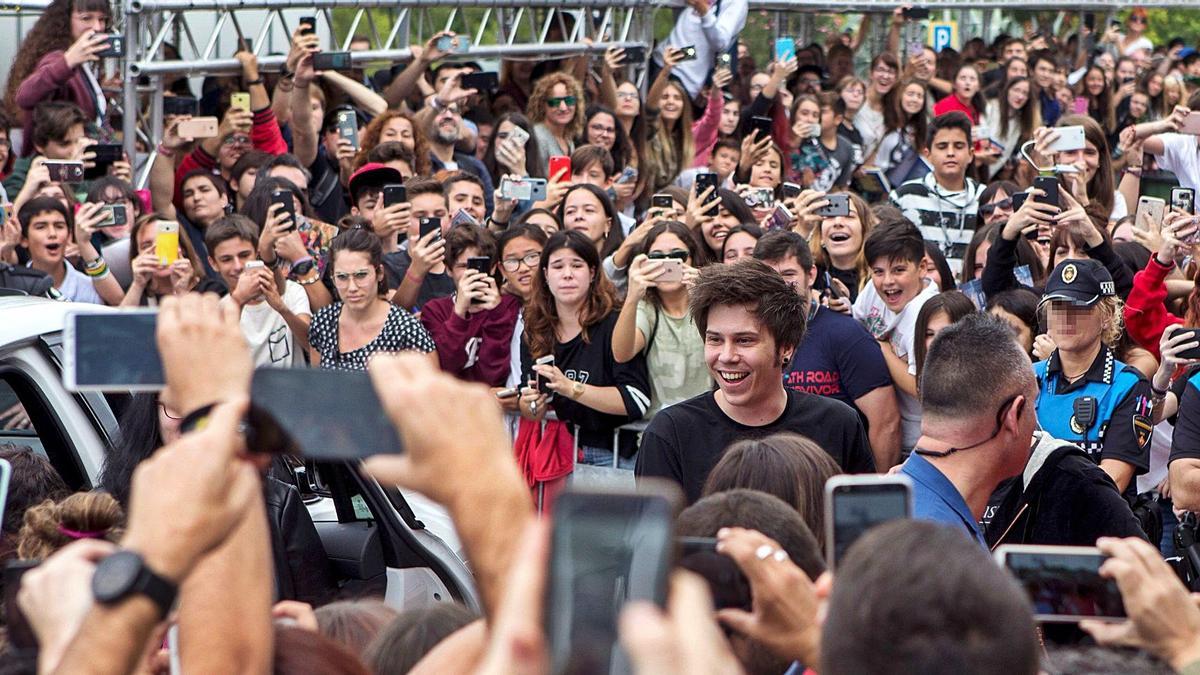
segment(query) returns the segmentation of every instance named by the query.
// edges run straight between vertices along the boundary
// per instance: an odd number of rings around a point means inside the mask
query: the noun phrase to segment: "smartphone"
[[[251,405],[286,437],[286,445],[307,458],[321,460],[355,460],[378,454],[399,454],[402,450],[401,442],[394,427],[385,412],[367,373],[362,371],[343,371],[301,368],[259,368],[254,373],[251,384]],[[306,399],[328,412],[315,419],[286,392],[305,392]]]
[[[20,609],[17,599],[23,574],[34,568],[41,562],[37,560],[9,560],[4,568],[4,607],[8,648],[13,652],[14,656],[22,656],[28,658],[35,658],[38,652],[38,644],[36,635],[24,614]]]
[[[419,235],[422,239],[431,232],[437,233],[433,240],[441,239],[441,218],[435,217],[423,217],[419,219]]]
[[[1080,125],[1075,126],[1057,127],[1054,130],[1058,132],[1059,138],[1047,146],[1047,150],[1051,152],[1060,152],[1080,150],[1085,147],[1085,140],[1084,127]]]
[[[766,226],[767,230],[788,230],[795,217],[783,203],[777,203],[775,208]]]
[[[544,619],[552,673],[632,673],[632,667],[619,642],[617,629],[619,613],[627,601],[644,600],[663,606],[666,600],[667,579],[674,552],[673,522],[680,500],[677,488],[641,480],[637,491],[564,491],[555,502]]]
[[[167,266],[174,264],[179,256],[179,223],[171,221],[158,221],[157,226],[157,233],[155,250],[161,264]]]
[[[674,198],[669,194],[660,194],[662,193],[652,195],[651,207],[657,209],[665,209],[674,210]]]
[[[823,217],[831,217],[846,216],[850,215],[849,195],[845,193],[837,193],[833,194],[827,194],[824,198],[829,204],[816,210],[813,214]]]
[[[640,64],[645,62],[646,58],[646,48],[641,46],[634,47],[628,47],[624,48],[623,63],[630,64]]]
[[[549,158],[549,172],[548,179],[561,181],[570,179],[571,173],[571,162],[569,157],[565,156],[553,156]]]
[[[548,388],[549,380],[535,371],[536,379],[536,388],[539,392],[551,397],[555,394]],[[553,365],[555,360],[553,353],[539,358],[535,361],[535,365]]]
[[[1026,545],[1001,545],[995,552],[996,561],[1011,573],[1029,596],[1034,608],[1034,619],[1040,622],[1077,622],[1082,619],[1123,620],[1126,616],[1122,597],[1115,581],[1101,576],[1098,570],[1106,558],[1097,548],[1089,547]]]
[[[731,54],[728,52],[722,52],[717,55],[715,66],[719,67],[729,68],[732,72],[733,66],[733,60]]]
[[[1010,198],[1012,209],[1014,213],[1021,208],[1028,197],[1030,193],[1023,191],[1014,193]]]
[[[246,270],[263,268],[264,269],[266,268],[266,264],[260,260],[252,260],[247,262],[246,262],[243,269]]]
[[[546,198],[547,190],[547,183],[545,179],[533,178],[514,179],[502,177],[500,186],[501,198],[530,201],[539,201]]]
[[[757,140],[761,140],[770,136],[773,123],[772,118],[763,116],[751,116],[749,121],[750,131],[758,131]]]
[[[82,182],[84,178],[84,166],[82,162],[76,161],[47,160],[43,163],[48,169],[50,180],[55,182],[76,183]]]
[[[216,117],[195,117],[178,122],[176,133],[180,138],[191,139],[199,139],[216,137],[218,131],[219,123]]]
[[[1195,215],[1195,192],[1192,188],[1176,187],[1171,190],[1170,198],[1172,209],[1182,211],[1189,214]]]
[[[463,75],[461,79],[461,87],[464,89],[475,89],[478,93],[490,94],[499,89],[499,78],[498,73],[492,72],[477,72]]]
[[[124,149],[122,145],[118,144],[97,143],[87,147],[87,151],[94,153],[94,161],[97,165],[102,164],[110,164],[114,162],[122,160],[124,156]]]
[[[315,34],[316,30],[316,22],[317,20],[316,16],[307,16],[299,18],[300,32],[301,35],[308,35]]]
[[[70,391],[159,391],[165,386],[165,377],[157,348],[155,332],[157,310],[138,309],[104,312],[74,312],[67,314],[63,335],[64,349],[63,385]]]
[[[695,179],[695,194],[700,195],[711,188],[710,192],[704,203],[707,205],[720,200],[719,189],[719,178],[717,174],[713,172],[701,172],[696,174]]]
[[[278,210],[287,213],[290,217],[290,223],[285,231],[290,232],[295,230],[297,226],[294,196],[290,190],[282,189],[272,190],[270,204],[273,205],[278,204],[282,207]]]
[[[854,542],[872,527],[892,520],[912,517],[912,482],[902,474],[887,475],[839,475],[829,479],[825,486],[825,517],[827,558],[830,569],[834,569]]]
[[[313,69],[319,71],[339,71],[348,70],[352,68],[351,52],[321,52],[313,55],[312,65]]]
[[[929,8],[919,7],[909,7],[903,9],[902,13],[905,18],[912,20],[925,20],[929,18],[930,12]]]
[[[163,99],[163,111],[164,115],[196,115],[198,108],[198,100],[192,97],[182,96],[165,96]]]
[[[1148,217],[1149,221],[1154,224],[1161,225],[1165,213],[1166,205],[1165,201],[1159,198],[1148,196],[1140,196],[1138,202],[1134,222],[1139,228],[1144,219],[1143,216]]]
[[[672,258],[665,258],[660,260],[663,272],[656,280],[656,282],[675,283],[682,282],[683,266],[683,261]]]
[[[695,46],[685,46],[680,48],[682,55],[680,62],[695,60],[697,57],[697,52]]]
[[[1181,328],[1172,333],[1173,338],[1181,334],[1187,333],[1191,336],[1182,342],[1187,342],[1200,341],[1200,329],[1194,328]],[[1200,358],[1200,346],[1179,352],[1178,357],[1186,359],[1196,359]]]
[[[486,275],[490,273],[491,269],[491,258],[487,256],[471,256],[467,258],[466,264],[468,269],[474,270]]]
[[[638,174],[637,168],[629,167],[625,167],[622,171],[620,175],[613,181],[618,184],[624,184],[636,181]]]
[[[520,393],[520,387],[512,387],[497,391],[495,394],[496,398],[501,400],[505,400],[517,397]]]
[[[800,185],[789,182],[784,182],[782,186],[782,196],[786,199],[791,199],[799,196],[803,189]]]
[[[350,110],[342,110],[337,112],[336,117],[336,121],[339,137],[350,141],[353,147],[357,150],[359,147],[357,114]]]
[[[795,57],[795,42],[794,38],[788,37],[776,39],[774,45],[774,53],[776,62],[781,62],[786,59]]]
[[[124,204],[107,204],[100,209],[105,215],[105,219],[96,227],[103,228],[116,227],[123,226],[128,224],[128,217],[127,206]]]
[[[510,134],[509,139],[519,147],[524,147],[530,136],[529,132],[521,127],[514,124]]]
[[[677,566],[690,571],[702,577],[707,583],[713,598],[714,608],[718,610],[729,608],[752,611],[752,598],[750,583],[733,559],[716,551],[717,539],[704,537],[677,537],[676,541],[678,553]]]
[[[119,58],[124,56],[125,48],[124,36],[116,34],[110,34],[106,36],[105,41],[107,45],[105,50],[98,53],[98,56],[104,58]]]
[[[762,187],[756,187],[749,190],[744,198],[745,203],[753,209],[759,209],[764,210],[773,209],[775,204],[774,188]]]
[[[924,52],[924,45],[919,41],[914,41],[908,42],[907,53],[910,60],[921,56]]]
[[[406,187],[400,184],[385,184],[382,189],[382,204],[385,208],[408,201],[407,200]]]
[[[468,211],[460,208],[453,217],[451,221],[451,228],[463,225],[471,225],[478,226],[481,224]]]
[[[1033,187],[1042,190],[1045,194],[1035,197],[1035,201],[1041,203],[1060,207],[1059,182],[1057,176],[1036,176],[1033,182]]]
[[[464,53],[469,50],[470,44],[469,38],[465,36],[441,36],[437,42],[437,49],[444,52],[451,53]]]
[[[250,97],[248,93],[244,92],[235,92],[230,95],[230,108],[238,108],[246,111],[250,111]]]

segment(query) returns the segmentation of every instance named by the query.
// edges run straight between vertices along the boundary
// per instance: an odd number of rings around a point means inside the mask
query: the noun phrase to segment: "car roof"
[[[23,341],[50,333],[63,331],[68,314],[82,312],[94,313],[116,311],[115,309],[93,304],[66,302],[34,297],[7,296],[0,298],[0,346]]]

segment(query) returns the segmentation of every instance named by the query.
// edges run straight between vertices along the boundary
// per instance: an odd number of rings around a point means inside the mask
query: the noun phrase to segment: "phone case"
[[[155,249],[161,264],[168,266],[173,264],[178,260],[179,244],[178,224],[159,221]]]
[[[230,95],[230,107],[235,108],[239,108],[248,111],[250,110],[250,97],[248,93],[244,92],[237,92]]]
[[[549,179],[556,179],[560,181],[569,180],[571,175],[571,162],[569,157],[561,156],[554,156],[549,159]]]
[[[218,120],[214,117],[195,117],[190,119],[179,122],[177,129],[178,136],[182,138],[193,139],[211,138],[217,136],[218,126]]]

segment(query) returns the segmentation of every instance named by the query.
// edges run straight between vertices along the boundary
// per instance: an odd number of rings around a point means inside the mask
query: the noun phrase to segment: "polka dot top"
[[[435,350],[435,343],[420,322],[406,310],[395,305],[391,306],[386,320],[379,334],[364,346],[350,352],[340,352],[339,347],[339,320],[343,303],[336,302],[317,311],[312,320],[309,333],[310,344],[321,355],[320,367],[326,369],[366,371],[368,359],[375,353],[384,352],[418,351],[427,353]]]

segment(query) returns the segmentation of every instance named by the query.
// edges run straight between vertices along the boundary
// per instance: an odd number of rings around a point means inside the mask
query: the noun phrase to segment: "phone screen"
[[[1122,618],[1126,616],[1122,598],[1115,582],[1099,575],[1099,568],[1105,557],[1093,548],[1080,547],[1079,552],[1064,552],[1060,553],[1004,550],[1004,563],[1028,594],[1034,606],[1035,618],[1040,621],[1073,622],[1081,618]]]
[[[262,368],[255,371],[251,385],[251,402],[259,411],[269,416],[305,457],[320,460],[348,460],[364,458],[376,454],[399,454],[403,449],[396,431],[383,409],[367,372],[341,370]],[[304,392],[307,400],[313,407],[295,405],[294,392]],[[311,410],[321,410],[323,414],[313,417]]]
[[[66,368],[64,374],[68,388],[77,391],[157,391],[165,385],[165,378],[156,342],[155,332],[157,311],[123,311],[107,313],[77,313],[68,316],[67,330],[64,337]]]
[[[10,650],[16,654],[28,657],[37,655],[38,645],[36,635],[18,605],[17,596],[24,573],[38,565],[40,561],[21,561],[13,560],[8,562],[4,570],[4,607],[7,639]]]
[[[618,613],[628,600],[647,600],[662,605],[665,601],[667,574],[672,556],[673,506],[668,498],[656,495],[621,493],[593,493],[566,491],[555,501],[549,582],[546,597],[545,627],[550,649],[552,673],[614,673],[633,672],[626,655],[619,645],[617,630]]]
[[[874,484],[842,485],[832,487],[827,497],[831,500],[832,536],[827,543],[832,553],[831,566],[836,567],[852,544],[869,529],[884,522],[910,516],[909,488],[902,483],[872,483]]]

